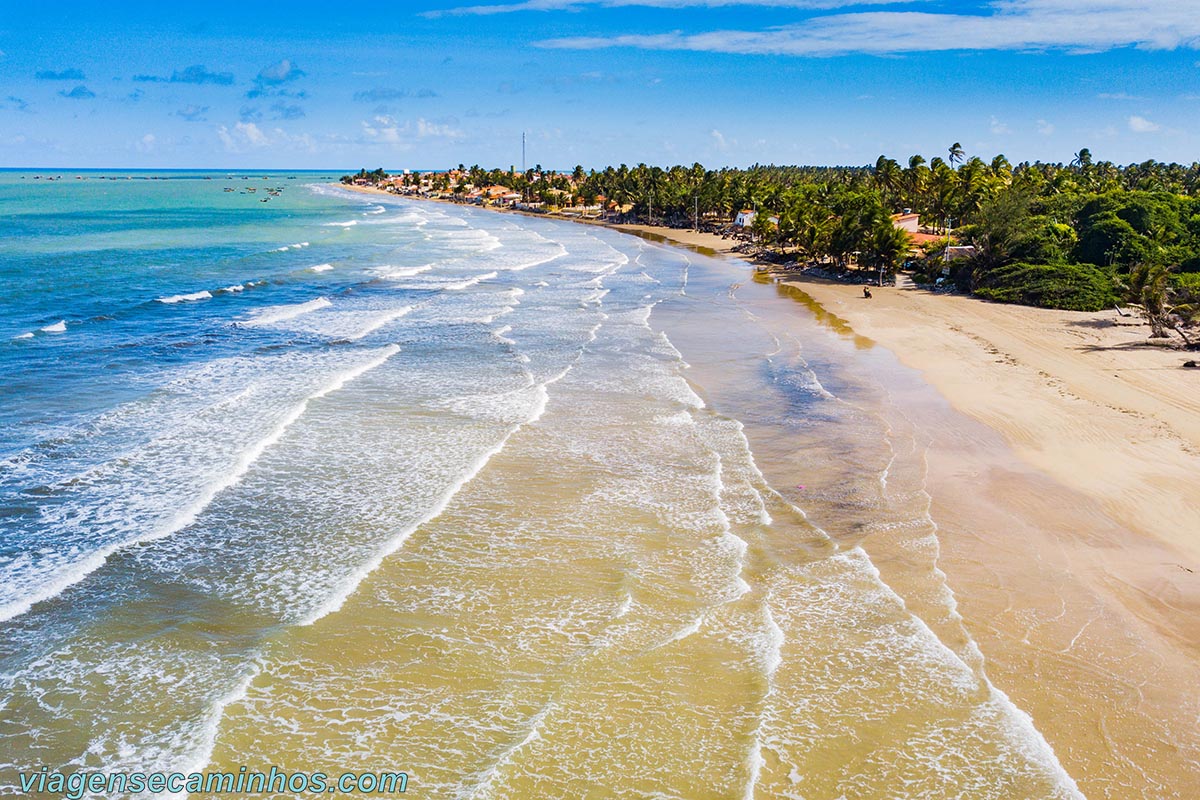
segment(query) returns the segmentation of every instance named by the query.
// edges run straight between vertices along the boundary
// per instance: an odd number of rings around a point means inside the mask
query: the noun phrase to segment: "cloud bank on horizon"
[[[367,163],[428,168],[463,162],[503,167],[518,162],[521,133],[527,133],[533,161],[556,167],[618,163],[870,163],[879,154],[939,153],[953,140],[984,156],[1004,151],[1013,160],[1067,160],[1081,145],[1112,161],[1194,160],[1200,141],[1193,121],[1200,106],[1200,14],[1194,2],[1111,0],[552,0],[431,0],[420,10],[366,3],[331,18],[327,5],[298,1],[286,21],[257,6],[217,0],[202,11],[171,7],[102,10],[70,0],[54,16],[34,6],[17,9],[0,29],[0,77],[6,88],[0,107],[0,165],[77,165],[348,167]]]
[[[584,49],[631,47],[725,53],[824,56],[854,54],[891,54],[959,50],[1023,50],[1060,49],[1085,53],[1125,47],[1159,50],[1200,47],[1200,9],[1188,3],[1151,4],[1126,0],[1005,0],[993,3],[982,13],[931,13],[923,11],[863,11],[814,17],[802,23],[755,31],[723,30],[691,34],[679,32],[592,37],[568,37],[540,41],[542,47]],[[702,2],[659,0],[674,7],[706,5]],[[490,7],[514,12],[527,4]],[[562,8],[579,5],[563,1]],[[625,0],[598,0],[606,4]],[[642,4],[657,4],[652,0],[642,0]]]

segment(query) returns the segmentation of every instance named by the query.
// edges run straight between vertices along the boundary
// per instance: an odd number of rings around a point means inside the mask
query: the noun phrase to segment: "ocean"
[[[32,173],[0,171],[0,795],[19,796],[18,774],[37,770],[176,771],[405,771],[413,797],[864,798],[1069,798],[1082,796],[1029,716],[992,683],[938,564],[938,534],[924,480],[926,437],[910,410],[936,401],[892,357],[741,265],[595,226],[346,192],[318,173]]]

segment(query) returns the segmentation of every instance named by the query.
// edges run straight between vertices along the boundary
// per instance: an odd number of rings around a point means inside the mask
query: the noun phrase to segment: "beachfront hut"
[[[756,214],[755,210],[740,210],[734,221],[734,225],[737,227],[747,228],[752,225]]]

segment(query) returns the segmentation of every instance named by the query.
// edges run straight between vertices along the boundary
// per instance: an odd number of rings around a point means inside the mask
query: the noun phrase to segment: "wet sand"
[[[887,502],[893,504],[887,523],[855,484],[852,463],[842,476],[812,476],[813,453],[822,443],[764,421],[745,430],[756,457],[773,486],[798,487],[788,499],[802,506],[845,547],[861,546],[908,607],[967,663],[978,665],[992,683],[1025,711],[1087,797],[1188,797],[1200,779],[1200,502],[1195,489],[1200,471],[1200,375],[1181,368],[1182,353],[1142,347],[1147,330],[1113,311],[1090,314],[1014,307],[908,289],[882,288],[866,301],[860,287],[760,273],[730,264],[730,293],[758,281],[786,302],[754,300],[754,313],[770,317],[778,336],[801,336],[812,318],[839,334],[854,351],[883,347],[916,373],[878,376],[885,394],[867,407],[888,433],[874,448],[892,459],[885,467]],[[616,226],[629,233],[717,256],[733,255],[734,241],[707,234],[640,226]],[[727,364],[715,364],[705,385],[720,385]],[[701,374],[705,368],[680,335],[680,348]]]
[[[1143,345],[1149,328],[1114,311],[1084,313],[1017,307],[911,289],[877,288],[869,301],[857,286],[772,274],[759,276],[840,334],[884,346],[937,390],[955,413],[942,413],[916,398],[911,423],[926,446],[927,484],[940,552],[936,568],[945,573],[967,633],[981,649],[989,677],[1032,717],[1088,797],[1188,797],[1200,774],[1200,505],[1200,374],[1181,367],[1189,354]],[[862,543],[889,581],[901,587],[913,576],[911,558],[886,537],[868,536]],[[735,242],[707,234],[630,226],[631,231],[727,256]]]

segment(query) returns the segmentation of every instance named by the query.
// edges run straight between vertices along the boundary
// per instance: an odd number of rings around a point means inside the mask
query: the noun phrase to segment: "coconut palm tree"
[[[911,249],[911,238],[908,232],[898,228],[888,222],[879,221],[875,226],[868,240],[868,246],[874,265],[880,270],[881,278],[884,273],[891,274],[901,265]]]
[[[1013,171],[1011,164],[1004,154],[998,154],[992,160],[989,167],[992,175],[1006,184],[1010,183],[1012,179]]]
[[[949,147],[949,161],[952,168],[958,163],[962,163],[965,157],[965,153],[960,142],[956,142]]]
[[[898,163],[894,160],[881,155],[874,166],[874,180],[881,193],[885,197],[885,202],[895,196],[899,191],[902,173]]]
[[[1194,344],[1177,323],[1176,318],[1193,316],[1197,310],[1193,305],[1175,303],[1177,293],[1171,283],[1171,275],[1175,268],[1159,264],[1141,263],[1132,267],[1126,280],[1117,280],[1118,288],[1122,290],[1127,305],[1140,313],[1151,326],[1151,338],[1167,338],[1169,329],[1177,332],[1190,347]]]

